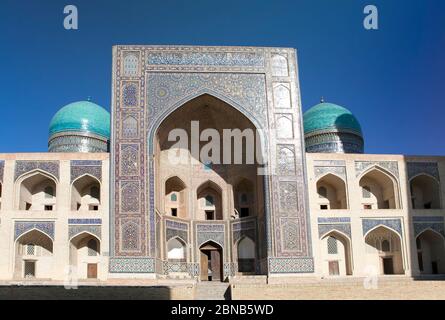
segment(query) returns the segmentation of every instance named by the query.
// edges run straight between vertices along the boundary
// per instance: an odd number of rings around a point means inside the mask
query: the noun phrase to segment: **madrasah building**
[[[370,275],[415,277],[445,273],[444,221],[445,177],[445,157],[364,154],[365,139],[359,122],[347,108],[323,101],[302,114],[296,50],[284,48],[238,47],[139,46],[114,46],[113,51],[112,84],[112,114],[89,100],[72,103],[58,110],[49,125],[48,153],[0,154],[0,281],[38,280],[63,281],[69,276],[79,279],[95,279],[106,282],[115,279],[165,279],[201,281],[234,281],[238,279],[265,278],[269,281],[286,281],[303,277],[362,277]],[[268,163],[276,163],[275,171],[262,164],[221,164],[196,160],[174,164],[168,159],[171,130],[181,128],[191,134],[191,121],[199,121],[199,130],[248,129],[262,131],[254,148],[260,148]],[[185,148],[186,158],[192,159],[192,150]]]

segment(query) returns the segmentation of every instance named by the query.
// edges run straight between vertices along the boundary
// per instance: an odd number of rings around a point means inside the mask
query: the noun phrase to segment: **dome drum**
[[[353,114],[346,108],[330,103],[321,102],[304,113],[304,125],[306,152],[315,153],[364,153],[364,141],[360,124]]]
[[[96,104],[89,101],[79,101],[68,105],[59,110],[52,119],[50,124],[48,146],[49,152],[108,152],[109,148],[110,130],[110,115],[108,111]]]

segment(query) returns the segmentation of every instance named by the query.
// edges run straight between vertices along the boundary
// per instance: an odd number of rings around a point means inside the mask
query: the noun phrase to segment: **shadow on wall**
[[[363,137],[359,137],[357,134],[353,134],[344,132],[338,136],[342,144],[345,153],[364,153],[364,141]],[[335,123],[335,127],[343,129],[350,128],[355,131],[358,130],[355,128],[360,128],[360,124],[359,124],[354,116],[350,114],[344,114],[336,118]]]
[[[139,287],[109,286],[105,287],[97,286],[82,286],[77,289],[72,289],[68,290],[61,286],[0,286],[0,299],[3,300],[169,300],[174,299],[171,288],[163,286],[143,287]]]
[[[410,268],[413,274],[413,278],[417,280],[445,280],[445,239],[443,210],[444,206],[445,192],[445,188],[442,181],[434,174],[435,169],[435,165],[434,161],[425,162],[422,158],[410,157],[404,157],[406,167],[407,165],[408,176],[406,182],[408,213],[408,218],[413,225],[413,232],[408,240],[408,246],[411,250]]]

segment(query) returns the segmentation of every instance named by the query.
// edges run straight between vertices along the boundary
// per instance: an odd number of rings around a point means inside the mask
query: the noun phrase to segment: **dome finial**
[[[321,96],[320,103],[324,103],[325,101],[323,96]]]
[[[92,97],[90,96],[88,96],[87,99],[88,102],[92,102]]]

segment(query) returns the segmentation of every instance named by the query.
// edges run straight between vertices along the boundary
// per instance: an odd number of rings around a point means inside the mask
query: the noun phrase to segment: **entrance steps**
[[[221,282],[213,282],[209,281],[207,282],[200,282],[196,284],[195,289],[195,300],[231,300],[230,288],[230,284]]]

